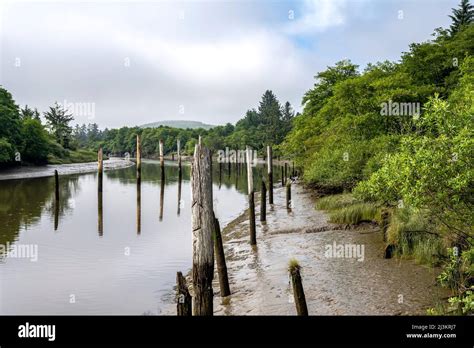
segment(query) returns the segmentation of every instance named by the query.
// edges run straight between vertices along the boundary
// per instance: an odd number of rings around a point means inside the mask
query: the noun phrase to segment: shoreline
[[[214,292],[214,315],[297,315],[287,271],[289,259],[296,258],[302,267],[302,277],[309,315],[426,315],[426,309],[435,306],[448,292],[436,285],[435,277],[440,270],[416,264],[414,260],[383,258],[383,242],[380,228],[373,224],[362,224],[358,226],[339,225],[328,222],[328,214],[315,208],[316,192],[299,184],[293,184],[292,189],[294,209],[287,211],[285,205],[285,190],[279,186],[274,188],[274,204],[272,208],[267,207],[267,223],[260,222],[260,201],[256,196],[257,247],[252,247],[249,242],[248,209],[243,210],[241,215],[223,227],[222,232],[231,293],[227,298],[221,298],[216,268],[213,284]],[[363,252],[362,257],[338,257],[334,254],[327,255],[328,245],[358,245]],[[192,293],[191,270],[186,276]],[[176,310],[174,305],[167,313],[175,316]]]
[[[97,170],[97,162],[87,162],[83,163],[62,164],[54,165],[50,164],[42,166],[30,166],[10,168],[0,172],[0,181],[14,180],[38,178],[54,176],[54,171],[58,170],[59,175],[63,175],[82,174],[96,172]],[[125,159],[117,158],[112,158],[103,161],[104,167],[104,171],[127,168],[133,166],[133,162]]]

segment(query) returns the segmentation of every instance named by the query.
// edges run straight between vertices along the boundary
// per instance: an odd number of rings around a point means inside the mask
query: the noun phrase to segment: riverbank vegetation
[[[464,0],[453,16],[453,24],[449,30],[437,28],[431,41],[411,45],[398,62],[386,62],[371,64],[362,72],[349,61],[343,61],[318,74],[315,86],[305,94],[303,113],[294,119],[294,127],[281,146],[287,155],[295,158],[298,166],[303,168],[305,182],[323,191],[352,193],[319,200],[318,206],[329,211],[332,221],[340,223],[356,223],[367,219],[377,221],[377,209],[386,209],[390,214],[386,246],[392,246],[399,257],[411,257],[426,264],[441,264],[444,270],[438,278],[440,284],[451,289],[453,295],[447,304],[434,309],[430,313],[472,314],[474,306],[474,251],[473,247],[474,197],[473,139],[474,119],[474,8]]]

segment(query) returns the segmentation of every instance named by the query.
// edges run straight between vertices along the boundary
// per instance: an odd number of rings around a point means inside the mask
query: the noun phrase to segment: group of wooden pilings
[[[210,151],[201,144],[200,139],[196,146],[191,169],[192,213],[193,255],[192,280],[194,297],[191,297],[186,281],[181,272],[177,272],[177,314],[181,316],[193,315],[197,316],[208,315],[213,315],[213,299],[214,295],[212,285],[214,273],[214,264],[216,260],[221,297],[225,297],[231,294],[228,277],[222,238],[219,223],[214,214],[212,183],[212,156]],[[253,247],[257,244],[255,216],[255,201],[253,181],[253,167],[250,147],[246,147],[247,178],[248,188],[249,218],[250,243]],[[272,148],[267,146],[267,158],[268,187],[262,179],[261,192],[260,221],[266,221],[266,211],[267,189],[269,204],[274,205],[273,188],[273,177]],[[296,301],[298,315],[307,315],[307,311],[299,267],[289,269]],[[291,203],[291,182],[287,177],[286,190],[286,205],[289,210]],[[222,163],[219,163],[219,183],[222,176]],[[229,163],[228,161],[230,175],[230,160]]]

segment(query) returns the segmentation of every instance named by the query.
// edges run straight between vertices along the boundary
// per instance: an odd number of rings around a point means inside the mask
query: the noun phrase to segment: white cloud
[[[286,31],[291,34],[300,34],[323,31],[331,27],[342,25],[345,21],[345,9],[347,0],[305,0],[303,7],[302,7],[300,15],[295,14],[295,19],[288,24]]]

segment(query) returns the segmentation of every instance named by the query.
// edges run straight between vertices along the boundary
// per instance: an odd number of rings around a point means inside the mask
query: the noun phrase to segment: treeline
[[[234,125],[229,123],[209,129],[181,129],[161,126],[156,128],[124,127],[117,129],[100,129],[98,124],[78,125],[71,127],[74,118],[65,107],[57,103],[41,115],[38,110],[27,107],[20,108],[6,89],[0,87],[0,121],[2,125],[0,129],[0,166],[25,163],[38,164],[53,163],[86,162],[96,160],[96,151],[102,146],[106,154],[122,155],[135,153],[137,134],[142,137],[142,149],[144,158],[153,158],[157,156],[160,139],[164,141],[165,154],[177,151],[176,139],[180,139],[183,153],[189,155],[193,153],[196,141],[200,135],[205,145],[214,150],[229,148],[242,149],[249,145],[262,152],[266,144],[279,144],[291,129],[294,112],[289,101],[282,105],[271,91],[266,91],[257,110],[248,110],[245,116]]]
[[[423,262],[442,263],[446,266],[439,278],[440,283],[452,290],[453,296],[446,307],[431,312],[456,313],[470,313],[474,311],[473,250],[474,194],[473,147],[474,93],[474,11],[468,0],[463,0],[459,8],[452,11],[453,24],[449,30],[437,28],[431,41],[411,44],[408,51],[403,53],[399,62],[381,62],[368,65],[362,72],[350,61],[342,61],[317,74],[315,86],[303,97],[303,113],[295,118],[293,128],[281,146],[286,155],[293,157],[304,170],[304,182],[327,192],[353,192],[339,196],[339,201],[333,198],[321,201],[320,206],[332,210],[333,221],[345,223],[373,220],[385,223],[384,216],[388,213],[390,217],[386,230],[387,252],[414,257]]]
[[[253,109],[247,111],[245,117],[238,121],[235,126],[229,123],[223,126],[217,126],[208,130],[202,129],[181,129],[164,126],[155,128],[125,127],[117,129],[106,129],[101,131],[97,124],[77,125],[73,131],[73,141],[78,147],[94,149],[102,146],[105,152],[116,155],[133,154],[136,148],[136,135],[141,135],[142,155],[146,158],[152,158],[157,156],[159,152],[159,139],[163,140],[165,153],[177,152],[177,145],[176,140],[180,139],[184,154],[192,155],[198,137],[201,136],[205,145],[213,150],[225,149],[227,147],[234,149],[244,149],[248,145],[262,152],[267,144],[280,144],[291,129],[295,113],[289,101],[282,106],[272,91],[265,91],[257,110]]]
[[[95,156],[91,151],[79,150],[74,144],[70,123],[73,119],[72,115],[68,114],[67,110],[57,103],[42,115],[45,121],[43,125],[41,116],[37,109],[32,109],[27,106],[20,108],[6,89],[0,87],[0,167],[23,163],[38,164],[93,161]]]

